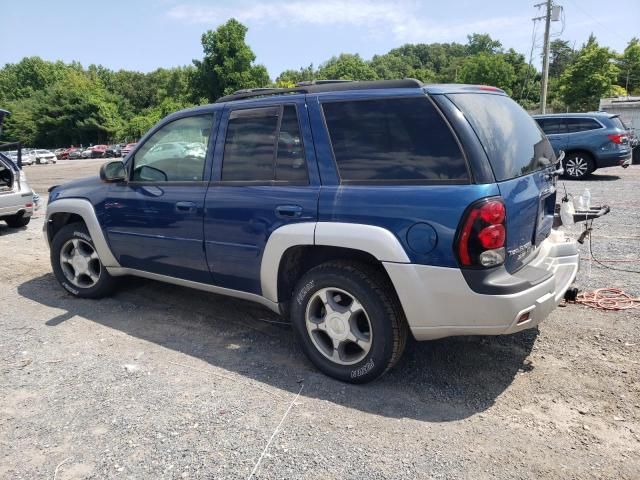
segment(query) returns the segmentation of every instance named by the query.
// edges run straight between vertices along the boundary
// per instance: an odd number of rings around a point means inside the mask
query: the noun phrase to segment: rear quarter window
[[[444,182],[469,183],[469,176],[465,159],[453,134],[441,115],[426,97],[410,97],[351,101],[325,102],[322,106],[339,174],[343,182],[391,182],[395,183]]]
[[[567,118],[566,121],[569,134],[570,133],[575,133],[601,129],[602,125],[593,119],[587,118]]]
[[[461,93],[448,95],[448,97],[464,115],[475,131],[485,150],[497,181],[503,181],[532,173],[545,167],[550,161],[555,163],[555,155],[549,142],[535,121],[527,112],[508,96],[486,93]]]

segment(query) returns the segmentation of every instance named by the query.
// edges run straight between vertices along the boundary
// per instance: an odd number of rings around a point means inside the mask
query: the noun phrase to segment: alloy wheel
[[[60,263],[63,273],[67,280],[77,287],[82,288],[91,288],[98,282],[101,271],[101,265],[97,253],[91,244],[84,240],[76,238],[72,238],[65,243],[60,251]]]
[[[589,166],[587,160],[583,157],[579,156],[575,156],[570,158],[566,160],[564,168],[567,173],[572,177],[581,177],[585,175],[588,171]]]
[[[333,362],[342,365],[349,365],[357,363],[364,359],[371,349],[373,337],[370,319],[362,304],[357,300],[355,296],[341,289],[331,287],[321,289],[314,293],[309,300],[305,314],[306,328],[314,346],[321,354]]]

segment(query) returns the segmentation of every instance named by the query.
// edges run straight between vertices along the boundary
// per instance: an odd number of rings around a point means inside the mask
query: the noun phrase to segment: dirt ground
[[[494,479],[640,479],[640,309],[608,313],[576,304],[556,309],[540,328],[504,337],[463,337],[412,344],[399,365],[379,381],[363,386],[346,385],[318,373],[302,354],[287,323],[261,307],[245,302],[146,280],[124,279],[115,297],[97,301],[73,299],[54,281],[42,232],[43,212],[39,212],[27,228],[13,231],[0,224],[0,278],[2,305],[0,316],[0,479],[248,478],[272,438],[253,478],[268,479]],[[610,203],[613,212],[595,224],[593,252],[600,259],[637,261],[610,263],[611,267],[640,270],[640,166],[599,170],[588,182],[565,182],[574,194],[590,187],[594,203]],[[640,297],[640,275],[605,269],[590,261],[585,243],[578,285],[585,290],[612,285]],[[25,168],[32,185],[44,197],[49,185],[97,172],[100,161],[86,160]]]

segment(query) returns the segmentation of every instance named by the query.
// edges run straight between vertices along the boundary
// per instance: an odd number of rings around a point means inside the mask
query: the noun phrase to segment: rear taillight
[[[620,144],[625,144],[628,142],[628,138],[626,134],[609,134],[608,137],[613,143]]]
[[[506,236],[505,221],[506,215],[504,203],[500,198],[488,198],[475,203],[467,210],[458,230],[456,245],[456,251],[461,265],[465,267],[492,267],[504,263]]]

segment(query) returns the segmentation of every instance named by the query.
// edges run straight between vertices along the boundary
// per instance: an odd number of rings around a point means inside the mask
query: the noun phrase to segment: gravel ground
[[[253,478],[428,479],[640,479],[640,311],[603,312],[575,304],[556,309],[540,328],[505,337],[462,337],[412,344],[399,365],[379,381],[359,387],[340,383],[317,373],[296,346],[291,329],[272,313],[246,302],[144,280],[125,279],[113,298],[97,301],[73,299],[54,282],[42,234],[43,212],[39,212],[27,228],[14,231],[0,225],[2,312],[0,316],[0,478],[119,478],[248,478],[284,414],[290,408]],[[640,167],[603,169],[586,182],[565,182],[575,194],[590,187],[594,203],[609,203],[613,212],[594,224],[593,251],[601,259],[638,258],[640,241]],[[51,184],[97,172],[100,161],[86,160],[25,168],[32,186],[43,195]],[[640,275],[601,268],[588,260],[588,250],[582,246],[584,259],[577,283],[584,290],[613,285],[640,296]],[[640,270],[638,261],[610,264],[615,267]]]

